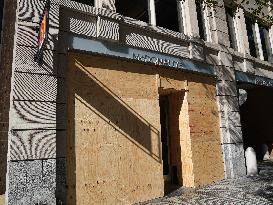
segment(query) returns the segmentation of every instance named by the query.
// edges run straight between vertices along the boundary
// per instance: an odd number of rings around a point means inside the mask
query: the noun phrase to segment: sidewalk
[[[236,179],[224,180],[220,182],[201,188],[195,189],[181,188],[170,194],[162,198],[151,200],[147,202],[141,203],[136,204],[139,205],[202,205],[218,204],[223,205],[223,204],[230,205],[273,205],[273,162],[268,161],[259,164],[260,171],[259,176],[255,177],[243,177]]]

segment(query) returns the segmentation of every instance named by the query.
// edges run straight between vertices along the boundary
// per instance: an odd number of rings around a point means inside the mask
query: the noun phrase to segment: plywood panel
[[[160,136],[159,108],[155,76],[134,72],[129,72],[125,70],[128,69],[127,63],[122,64],[117,61],[109,60],[108,65],[105,61],[97,61],[101,58],[94,58],[82,61],[71,60],[69,76],[74,76],[68,78],[69,85],[68,110],[68,115],[70,119],[75,119],[68,123],[69,133],[69,145],[73,148],[68,152],[70,173],[68,173],[68,195],[73,198],[67,204],[128,204],[160,196],[163,194],[163,181],[160,149],[161,151]],[[139,68],[131,66],[132,70],[138,70]],[[77,171],[72,174],[72,170]],[[108,69],[104,69],[106,65]]]
[[[188,104],[188,92],[186,92],[184,96],[184,97],[179,118],[179,128],[181,131],[180,141],[181,151],[182,170],[183,186],[188,187],[194,187],[194,183],[193,162],[190,133],[189,121]]]
[[[223,166],[222,150],[219,142],[211,141],[207,141],[203,140],[205,141],[192,143],[192,147],[194,166],[194,173],[195,179],[194,177],[195,186],[203,186],[220,180],[224,178]]]
[[[194,186],[200,186],[205,185],[224,178],[224,168],[223,161],[222,152],[220,144],[221,144],[219,125],[219,117],[217,104],[215,99],[216,91],[213,81],[209,82],[209,80],[203,79],[199,79],[199,81],[188,82],[189,91],[188,95],[189,107],[189,122],[191,135],[191,139],[192,157],[194,169]]]
[[[68,168],[68,204],[128,204],[158,197],[163,195],[163,175],[161,155],[160,124],[159,93],[168,94],[171,101],[171,116],[173,117],[174,129],[169,132],[175,136],[172,147],[173,155],[178,155],[182,157],[174,157],[171,163],[179,166],[179,179],[184,186],[193,187],[210,183],[222,179],[224,172],[220,141],[218,111],[216,101],[216,83],[214,79],[198,75],[180,72],[156,66],[149,66],[112,59],[81,54],[69,54],[69,71],[67,75],[68,99]]]

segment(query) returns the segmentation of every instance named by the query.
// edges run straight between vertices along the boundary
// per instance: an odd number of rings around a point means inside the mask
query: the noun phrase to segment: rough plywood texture
[[[163,90],[176,91],[189,89],[183,101],[183,95],[173,97],[180,106],[179,116],[179,124],[181,156],[182,168],[183,185],[191,187],[203,185],[222,179],[224,174],[219,131],[219,118],[216,100],[215,79],[194,75],[154,66],[150,66],[81,54],[69,54],[69,68],[67,84],[69,88],[68,101],[68,143],[69,147],[68,158],[68,200],[70,204],[87,204],[91,202],[97,204],[126,204],[160,196],[163,192],[163,182],[161,156],[159,111],[158,92]],[[176,129],[173,133],[178,133]]]
[[[71,56],[70,63],[70,71],[68,75],[74,77],[68,79],[69,84],[68,111],[68,119],[76,119],[68,121],[68,143],[69,147],[68,158],[68,204],[128,204],[156,197],[163,195],[163,180],[161,160],[159,109],[156,79],[155,75],[150,75],[140,70],[137,64],[122,63],[116,60],[108,60],[99,57]]]
[[[218,108],[216,102],[216,97],[215,80],[199,76],[201,77],[194,79],[188,83],[189,93],[188,91],[189,114],[189,123],[191,135],[191,142],[192,156],[194,176],[194,186],[200,186],[205,185],[224,178],[224,167],[221,147],[221,143],[219,125],[219,119]]]
[[[183,186],[188,187],[193,187],[194,185],[194,180],[193,165],[192,156],[191,141],[190,136],[189,117],[188,106],[189,106],[187,97],[188,93],[186,91],[183,101],[179,118],[180,125],[179,127],[181,131],[181,137],[180,142],[182,150],[181,149],[182,169]]]

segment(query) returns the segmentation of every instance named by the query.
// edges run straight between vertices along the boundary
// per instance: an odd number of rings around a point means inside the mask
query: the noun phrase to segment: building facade
[[[242,9],[233,14],[228,1],[219,0],[219,7],[202,9],[202,5],[191,0],[175,1],[140,0],[135,1],[111,0],[80,1],[64,0],[50,0],[48,40],[40,63],[33,60],[38,46],[37,28],[46,2],[41,0],[9,0],[4,3],[3,29],[1,51],[1,67],[0,138],[1,148],[0,187],[0,203],[5,204],[130,204],[162,196],[176,186],[196,187],[206,185],[227,178],[234,178],[246,175],[244,150],[248,147],[254,147],[258,157],[262,159],[265,151],[271,154],[273,138],[272,117],[273,82],[272,47],[273,39],[272,28],[263,21],[252,21]]]

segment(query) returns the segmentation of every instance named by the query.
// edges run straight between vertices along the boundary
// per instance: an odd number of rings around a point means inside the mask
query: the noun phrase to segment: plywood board
[[[68,204],[128,204],[162,196],[164,190],[161,146],[160,123],[159,94],[168,94],[171,102],[171,112],[174,128],[170,130],[171,135],[175,136],[171,147],[173,155],[172,165],[178,165],[179,180],[184,186],[193,187],[211,183],[218,180],[223,179],[224,172],[220,141],[219,126],[219,118],[217,110],[215,80],[207,77],[167,69],[162,67],[145,65],[113,59],[82,54],[70,53],[69,58],[69,66],[67,76],[68,95],[67,99],[68,107],[67,113],[68,141]]]

